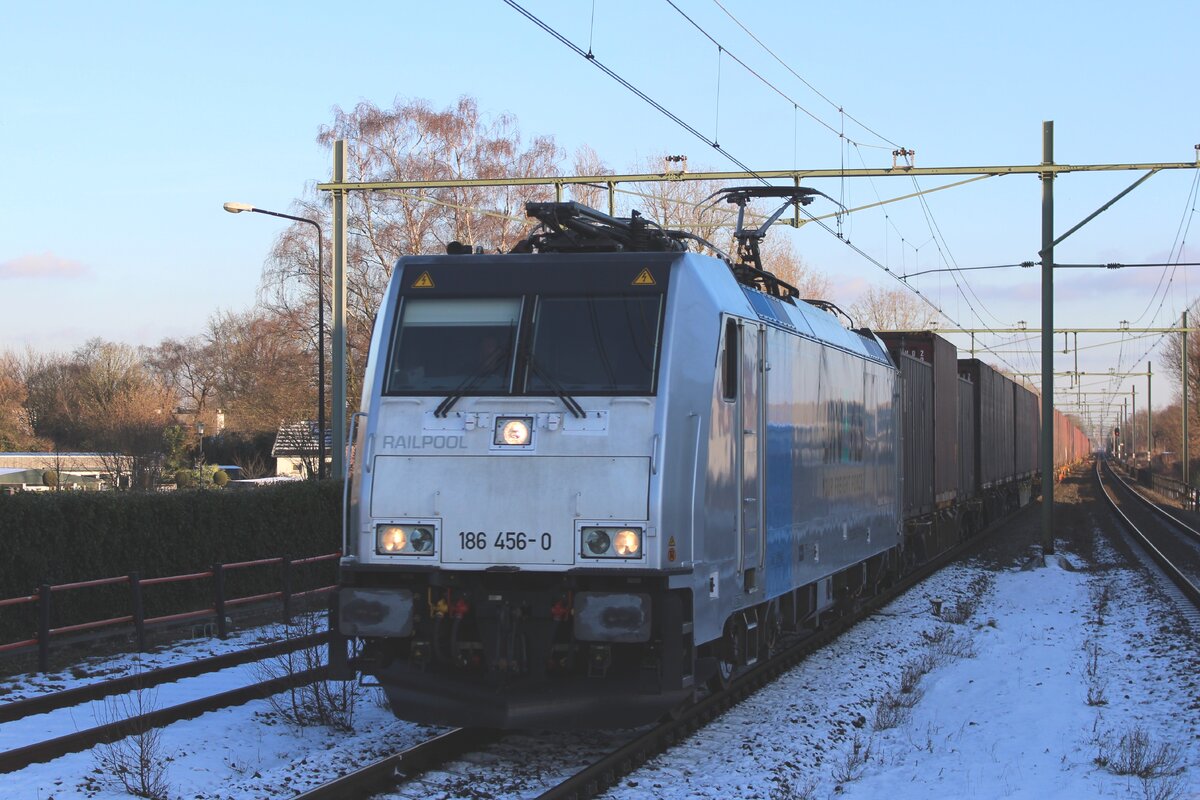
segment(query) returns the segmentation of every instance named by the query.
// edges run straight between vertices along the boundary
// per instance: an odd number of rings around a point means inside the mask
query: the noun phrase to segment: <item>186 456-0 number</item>
[[[514,550],[523,551],[529,548],[539,547],[544,551],[549,551],[552,546],[552,536],[548,531],[537,535],[531,535],[521,531],[506,531],[493,534],[477,531],[460,531],[458,535],[460,539],[460,547],[464,550],[485,550],[490,548],[501,550]]]

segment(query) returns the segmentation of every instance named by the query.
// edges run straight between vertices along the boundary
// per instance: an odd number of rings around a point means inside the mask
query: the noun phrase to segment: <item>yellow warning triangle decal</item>
[[[673,548],[676,544],[675,539],[672,535],[669,539],[668,546]]]
[[[434,288],[435,285],[428,271],[423,272],[412,285],[411,288]]]
[[[644,267],[631,284],[637,286],[651,286],[656,285],[656,283],[648,269]]]

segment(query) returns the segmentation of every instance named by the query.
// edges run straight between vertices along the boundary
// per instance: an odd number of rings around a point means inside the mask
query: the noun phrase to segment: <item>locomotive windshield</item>
[[[659,342],[662,295],[570,297],[532,297],[532,313],[522,315],[523,298],[405,298],[392,345],[386,390],[388,394],[494,395],[501,394],[653,394]]]
[[[388,392],[431,393],[457,391],[504,393],[509,385],[521,308],[521,298],[455,299],[421,299],[406,300],[394,344],[388,383]]]
[[[661,297],[657,296],[585,298],[541,298],[535,314],[531,366],[526,379],[527,393],[545,393],[559,389],[574,393],[624,393],[647,394],[652,392],[657,350]]]

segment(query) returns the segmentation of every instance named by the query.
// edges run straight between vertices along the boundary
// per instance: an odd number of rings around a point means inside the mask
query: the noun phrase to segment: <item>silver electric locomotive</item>
[[[397,264],[375,326],[354,440],[346,548],[332,618],[334,672],[372,675],[385,689],[397,716],[425,722],[499,727],[631,725],[649,721],[769,651],[784,627],[802,625],[891,571],[901,537],[897,371],[874,335],[845,328],[828,307],[805,302],[757,261],[762,229],[741,233],[739,261],[688,252],[686,234],[658,229],[636,215],[619,220],[568,202],[529,206],[543,226],[512,253],[404,257]],[[811,189],[778,190],[788,205],[811,200]],[[762,191],[735,190],[727,198],[741,205]]]

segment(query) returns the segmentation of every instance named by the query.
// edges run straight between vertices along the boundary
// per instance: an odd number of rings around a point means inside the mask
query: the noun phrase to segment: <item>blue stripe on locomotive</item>
[[[766,530],[766,591],[769,598],[791,589],[793,581],[792,562],[795,556],[795,535],[801,527],[797,519],[798,502],[795,454],[801,453],[800,429],[792,425],[767,423],[767,435],[766,474],[764,484],[766,498],[765,515]]]
[[[864,538],[868,529],[880,534],[897,526],[895,455],[889,440],[898,435],[888,373],[894,369],[883,350],[872,340],[842,328],[828,313],[804,305],[786,306],[774,299],[746,292],[760,319],[785,329],[767,327],[767,358],[769,365],[765,395],[764,522],[766,530],[765,596],[773,597],[879,550],[886,534],[872,542]],[[847,466],[860,480],[843,494]],[[822,549],[819,563],[813,547],[820,542]]]

